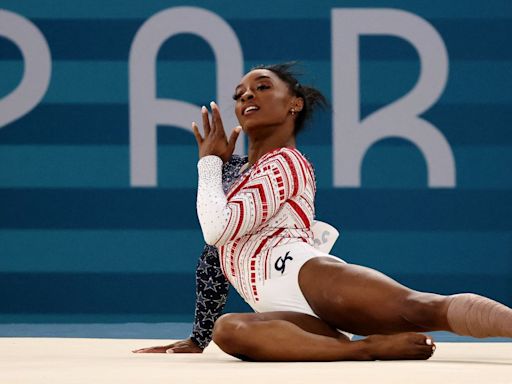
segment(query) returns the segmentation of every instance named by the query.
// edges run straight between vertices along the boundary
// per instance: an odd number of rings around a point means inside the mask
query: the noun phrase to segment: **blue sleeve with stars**
[[[217,248],[215,247],[206,245],[200,257],[196,271],[196,299],[194,323],[191,338],[197,345],[203,349],[208,345],[211,340],[214,323],[221,314],[227,299],[229,284],[221,271]]]
[[[211,340],[214,323],[221,314],[226,303],[229,288],[229,284],[222,272],[219,259],[217,247],[206,245],[199,259],[196,271],[196,298],[194,322],[191,338],[199,347],[203,349],[208,345]],[[242,167],[247,163],[247,157],[242,157],[234,155],[229,161],[223,165],[222,174],[222,179],[224,192],[227,192],[230,187],[240,176]]]

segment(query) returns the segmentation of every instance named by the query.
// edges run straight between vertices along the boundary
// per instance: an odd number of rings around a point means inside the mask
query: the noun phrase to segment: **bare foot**
[[[402,333],[393,335],[372,335],[365,339],[370,344],[370,352],[373,358],[377,360],[425,360],[430,358],[435,351],[436,347],[431,337],[423,334],[415,333]]]
[[[204,351],[194,342],[189,338],[184,340],[178,341],[168,345],[160,346],[156,346],[134,350],[133,353],[201,353]]]

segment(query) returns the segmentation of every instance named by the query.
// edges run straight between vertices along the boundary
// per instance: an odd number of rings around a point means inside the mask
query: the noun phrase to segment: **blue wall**
[[[426,162],[416,147],[401,139],[385,139],[371,148],[363,163],[361,188],[334,188],[332,149],[332,111],[321,112],[299,139],[299,147],[313,162],[318,178],[317,216],[343,231],[332,252],[348,261],[376,268],[416,289],[446,293],[471,290],[512,305],[512,8],[509,1],[316,1],[297,9],[297,2],[263,1],[251,6],[233,1],[141,1],[119,6],[103,1],[0,1],[0,7],[26,17],[43,33],[52,55],[51,83],[40,104],[23,116],[0,129],[0,321],[18,321],[62,315],[88,316],[92,318],[191,319],[193,311],[195,263],[203,245],[195,210],[196,152],[194,137],[183,130],[164,126],[158,130],[158,188],[138,188],[130,185],[128,54],[136,32],[154,13],[175,5],[193,5],[219,14],[234,30],[243,50],[245,70],[257,64],[299,60],[304,71],[303,82],[314,84],[332,98],[331,9],[349,7],[385,7],[406,10],[426,19],[441,35],[449,55],[449,78],[440,100],[422,116],[442,131],[453,151],[457,171],[456,188],[428,188]],[[410,91],[421,71],[416,50],[404,40],[388,36],[364,37],[360,41],[362,115],[367,115]],[[184,100],[200,106],[215,97],[215,64],[210,46],[196,36],[182,34],[167,41],[159,52],[157,69],[158,97]],[[21,53],[13,42],[0,36],[0,98],[10,93],[22,79],[24,68]],[[247,309],[233,293],[229,310]]]

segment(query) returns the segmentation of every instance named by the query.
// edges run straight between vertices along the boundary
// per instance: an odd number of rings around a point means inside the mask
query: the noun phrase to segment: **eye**
[[[270,87],[269,85],[265,84],[261,84],[259,85],[258,85],[256,89],[261,91],[262,90],[269,89]]]
[[[236,93],[232,96],[233,100],[237,101],[238,100],[241,98],[242,94],[243,93],[239,92],[237,93]]]

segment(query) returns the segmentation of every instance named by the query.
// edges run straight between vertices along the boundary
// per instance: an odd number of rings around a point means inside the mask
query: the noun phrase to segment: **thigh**
[[[273,311],[275,312],[253,313],[233,313],[222,316],[218,321],[222,322],[227,320],[234,323],[239,322],[247,324],[253,322],[262,322],[274,320],[280,320],[287,321],[297,326],[307,332],[315,334],[349,341],[348,337],[341,333],[334,327],[328,324],[324,321],[316,317],[306,314],[297,312],[285,311]]]
[[[337,328],[360,335],[381,334],[388,334],[411,331],[425,331],[429,329],[409,320],[407,308],[411,300],[426,294],[414,291],[402,285],[385,275],[372,269],[352,264],[347,264],[320,257],[308,261],[301,269],[299,276],[299,285],[307,301],[317,315],[327,323]]]

